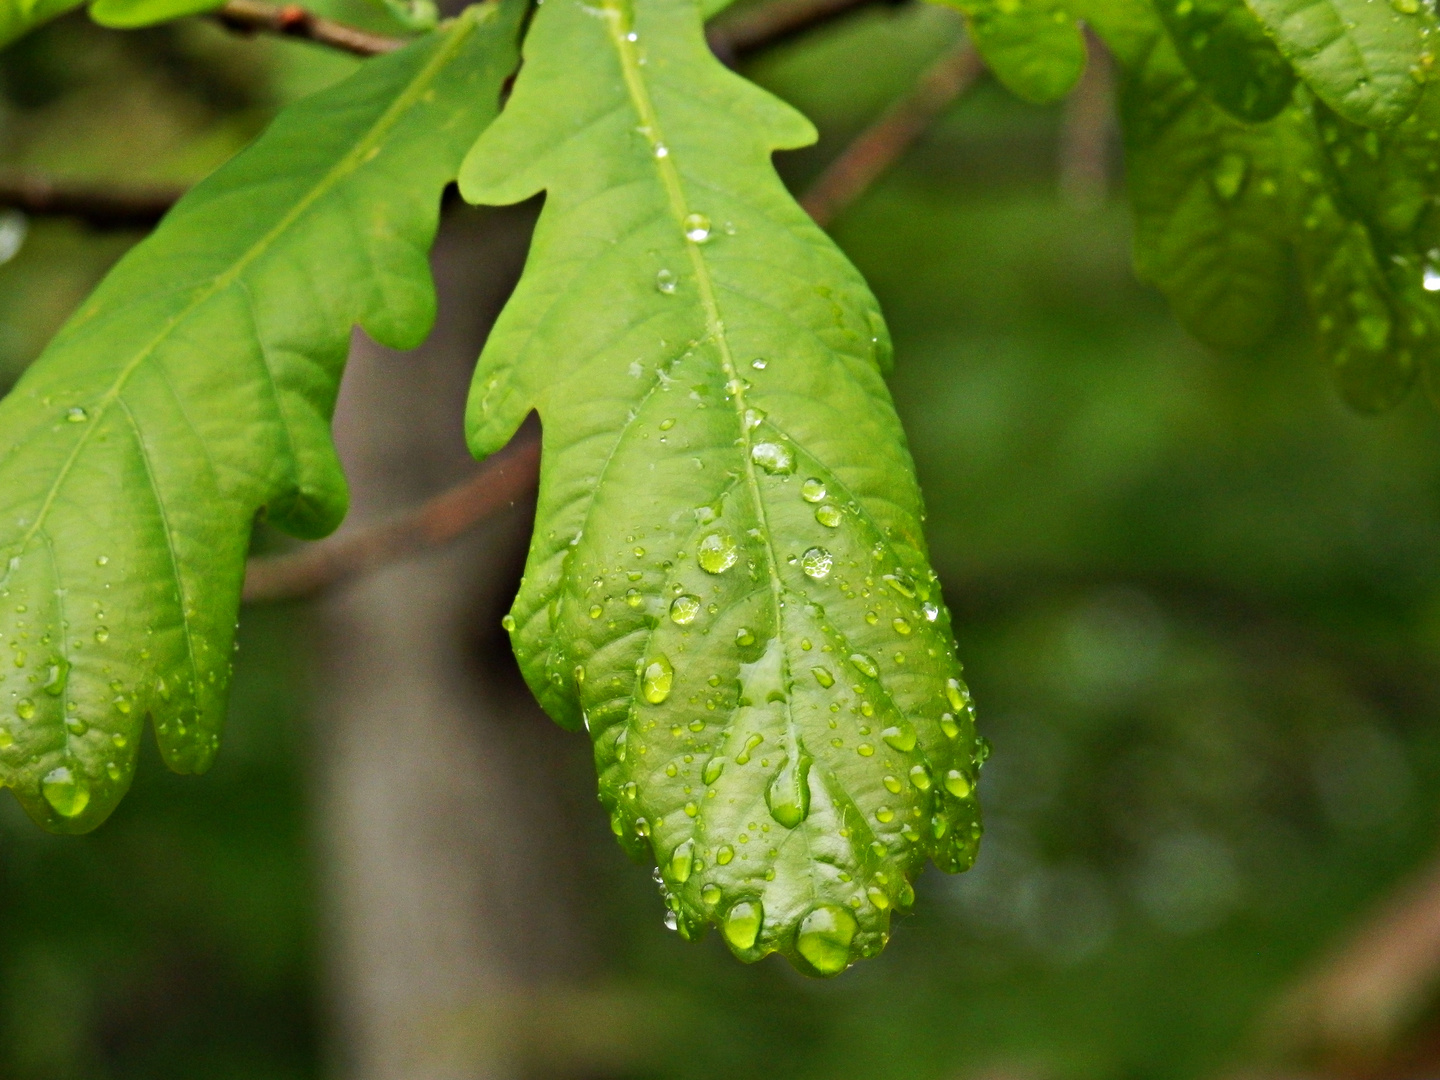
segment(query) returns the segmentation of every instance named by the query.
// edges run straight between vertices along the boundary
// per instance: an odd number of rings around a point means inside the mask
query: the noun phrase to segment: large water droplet
[[[820,502],[826,497],[827,491],[825,484],[817,478],[808,478],[801,486],[802,497],[807,501],[814,503]]]
[[[801,567],[806,576],[817,581],[822,580],[828,576],[833,566],[833,558],[829,551],[821,547],[812,547],[804,552],[801,558]]]
[[[834,678],[830,671],[823,666],[817,666],[812,669],[812,673],[817,682],[823,687],[828,689],[834,685]]]
[[[701,213],[690,213],[684,218],[683,227],[685,237],[693,243],[702,243],[708,241],[711,235],[711,223],[709,217]]]
[[[874,660],[866,654],[857,652],[850,655],[848,659],[853,666],[871,679],[878,678],[878,668]]]
[[[842,511],[834,505],[826,503],[817,508],[815,512],[816,522],[828,528],[837,528],[843,519]]]
[[[955,718],[952,714],[947,712],[942,714],[939,721],[942,731],[947,737],[952,739],[958,736],[960,728]]]
[[[772,817],[784,827],[793,828],[800,824],[808,815],[810,804],[810,793],[808,779],[811,763],[809,756],[803,753],[788,756],[766,790],[766,801]]]
[[[41,788],[43,796],[56,812],[66,818],[73,818],[82,813],[88,804],[90,797],[89,787],[83,778],[76,775],[67,767],[61,766],[49,772],[41,781]]]
[[[512,615],[507,614],[502,617],[501,624],[502,628],[508,632],[513,632],[516,627],[516,622]]]
[[[714,784],[723,771],[725,763],[723,758],[716,756],[707,763],[702,773],[702,781],[707,785]]]
[[[727,865],[734,860],[734,849],[729,845],[722,845],[717,851],[716,855],[717,863],[722,866]]]
[[[738,558],[738,550],[734,539],[726,533],[710,533],[703,538],[697,548],[697,563],[707,573],[719,575],[734,566]]]
[[[963,685],[956,679],[952,677],[947,680],[946,687],[946,696],[953,709],[960,712],[966,705]]]
[[[881,734],[882,739],[893,748],[903,753],[908,753],[915,748],[917,740],[916,732],[913,726],[908,721],[902,720],[899,724],[885,729]]]
[[[760,442],[751,447],[751,460],[770,474],[787,474],[793,472],[795,468],[794,455],[790,448],[780,443],[768,442]]]
[[[929,773],[925,766],[916,764],[909,771],[910,780],[919,791],[928,791],[932,785],[932,781]]]
[[[51,661],[47,668],[46,679],[42,687],[46,693],[52,696],[59,696],[64,693],[70,667],[69,663],[63,659],[57,659]]]
[[[850,948],[858,928],[855,918],[849,911],[839,905],[823,904],[813,909],[801,923],[796,939],[796,950],[819,974],[828,976],[838,974],[848,966],[850,959]]]
[[[950,793],[958,798],[967,798],[971,792],[971,784],[968,777],[958,769],[950,769],[946,775],[944,785]]]
[[[748,951],[756,944],[763,922],[763,908],[760,901],[742,901],[733,905],[727,913],[722,926],[722,931],[728,943],[737,951]]]
[[[669,696],[673,683],[673,668],[668,658],[661,654],[657,654],[647,664],[643,671],[642,686],[643,695],[649,703],[657,705],[663,703]]]
[[[672,879],[681,884],[687,881],[691,873],[693,863],[694,841],[690,839],[685,841],[676,848],[672,855],[670,862],[670,868]]]
[[[700,598],[690,594],[682,594],[674,599],[670,606],[670,619],[678,625],[685,626],[693,622],[702,607]]]

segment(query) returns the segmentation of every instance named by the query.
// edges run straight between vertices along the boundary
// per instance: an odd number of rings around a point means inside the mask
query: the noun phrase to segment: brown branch
[[[513,505],[537,487],[541,443],[535,438],[525,438],[489,459],[470,479],[395,518],[288,554],[249,560],[242,597],[245,602],[270,602],[304,597],[345,580],[458,538],[487,518]]]
[[[787,40],[877,2],[877,0],[774,0],[769,3],[748,7],[738,12],[721,14],[707,27],[706,36],[712,50],[720,60],[730,66],[749,55]],[[893,5],[901,0],[882,0]]]
[[[397,50],[407,43],[406,39],[376,34],[317,15],[296,4],[277,5],[258,0],[229,0],[222,7],[213,13],[213,17],[229,30],[247,34],[268,33],[305,40],[364,57],[386,54]]]
[[[961,41],[924,72],[910,94],[893,104],[882,116],[867,128],[833,161],[801,198],[800,204],[820,226],[828,227],[837,215],[853,203],[908,150],[926,129],[977,80],[984,68],[978,54],[968,41]]]
[[[102,228],[152,228],[183,193],[183,187],[159,185],[142,187],[86,182],[57,181],[34,173],[0,173],[0,206],[17,210],[33,216],[66,216],[79,218],[94,226]]]
[[[1114,62],[1109,52],[1097,36],[1087,28],[1086,39],[1088,62],[1080,81],[1066,101],[1060,148],[1060,192],[1065,201],[1080,209],[1092,209],[1102,205],[1108,194],[1110,182],[1110,154],[1117,133],[1114,109]]]

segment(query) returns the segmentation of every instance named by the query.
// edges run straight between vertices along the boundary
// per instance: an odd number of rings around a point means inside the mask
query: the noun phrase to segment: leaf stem
[[[278,5],[259,0],[229,0],[211,16],[231,31],[247,34],[266,33],[305,40],[362,57],[381,55],[395,51],[408,43],[407,39],[377,34],[319,16],[297,4],[290,3]]]

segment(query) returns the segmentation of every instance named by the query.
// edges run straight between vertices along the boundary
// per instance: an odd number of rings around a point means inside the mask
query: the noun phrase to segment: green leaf
[[[177,772],[201,772],[209,766],[218,746],[243,567],[252,521],[262,507],[282,527],[300,536],[321,536],[343,517],[347,495],[327,427],[353,324],[394,348],[415,346],[433,321],[434,297],[426,257],[436,227],[440,192],[496,108],[502,79],[513,69],[516,8],[472,8],[445,30],[389,57],[371,61],[347,81],[284,112],[258,142],[190,192],[153,236],[126,256],[0,405],[0,777],[37,821],[60,831],[81,832],[103,821],[130,783],[145,716],[153,716],[162,755]]]
[[[805,972],[828,975],[884,945],[891,911],[911,902],[910,879],[929,855],[948,871],[969,866],[978,842],[978,745],[945,610],[925,550],[910,457],[882,377],[890,342],[875,301],[855,270],[787,194],[770,165],[771,153],[814,138],[806,119],[719,65],[707,50],[692,0],[604,0],[597,6],[551,1],[537,11],[513,98],[464,163],[461,191],[472,201],[502,205],[547,193],[525,274],[480,358],[467,424],[477,456],[501,447],[532,409],[543,418],[544,456],[537,520],[524,583],[507,622],[524,675],[550,714],[566,726],[587,726],[615,832],[631,852],[654,854],[677,926],[689,937],[715,922],[742,960],[780,950]]]
[[[4,47],[39,25],[81,5],[84,0],[0,0],[0,48]]]
[[[1182,65],[1167,37],[1156,37],[1148,55],[1122,78],[1120,108],[1126,144],[1129,188],[1136,219],[1135,253],[1137,273],[1165,292],[1181,322],[1202,341],[1220,348],[1245,348],[1263,339],[1275,322],[1283,300],[1289,263],[1283,160],[1270,125],[1248,125],[1235,120],[1207,98]]]
[[[1429,8],[1418,0],[1249,0],[1250,6],[1286,56],[1317,95],[1343,117],[1369,127],[1383,128],[1399,122],[1411,111],[1419,98],[1428,55],[1424,40],[1434,21]]]
[[[1272,118],[1289,102],[1295,80],[1292,69],[1243,0],[1155,0],[1155,5],[1179,55],[1192,76],[1215,102],[1242,120],[1256,122]]]
[[[1078,81],[1086,62],[1086,47],[1075,18],[1064,4],[1052,0],[944,0],[966,14],[971,39],[995,77],[1019,97],[1040,104],[1062,99]]]
[[[215,9],[223,5],[223,0],[94,0],[89,9],[90,17],[100,25],[117,29],[131,29],[155,24]]]

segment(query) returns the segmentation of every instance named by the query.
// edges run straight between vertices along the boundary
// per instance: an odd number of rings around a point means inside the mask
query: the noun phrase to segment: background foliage
[[[831,985],[804,983],[776,961],[742,969],[715,939],[695,947],[657,931],[661,908],[649,882],[615,850],[600,809],[578,798],[572,816],[593,888],[593,969],[575,976],[618,986],[617,1015],[645,1018],[623,1056],[574,1070],[592,1076],[970,1077],[1000,1070],[1044,1077],[1202,1077],[1245,1055],[1272,997],[1377,895],[1433,849],[1440,778],[1435,651],[1440,630],[1440,427],[1418,396],[1379,418],[1357,416],[1338,400],[1303,329],[1287,318],[1262,348],[1221,356],[1192,342],[1130,270],[1128,214],[1118,197],[1084,210],[1058,196],[1057,155],[1062,108],[1023,105],[987,79],[834,231],[885,307],[897,348],[892,386],[927,495],[929,536],[993,754],[985,776],[989,831],[977,869],[955,880],[928,874],[886,954]],[[79,839],[40,835],[9,799],[0,804],[0,1074],[17,1077],[319,1076],[325,1032],[318,995],[306,754],[305,626],[291,611],[246,613],[228,745],[204,781],[168,775],[148,743],[134,791],[103,830]],[[351,63],[293,44],[234,41],[210,26],[185,24],[120,37],[67,17],[3,55],[2,160],[95,178],[194,179],[239,147],[281,102],[332,79]],[[866,14],[763,57],[748,72],[816,120],[823,141],[781,163],[801,183],[960,33],[948,12],[906,7]],[[133,236],[38,221],[0,274],[0,359],[13,377]],[[589,789],[589,748],[577,737],[555,766]]]

